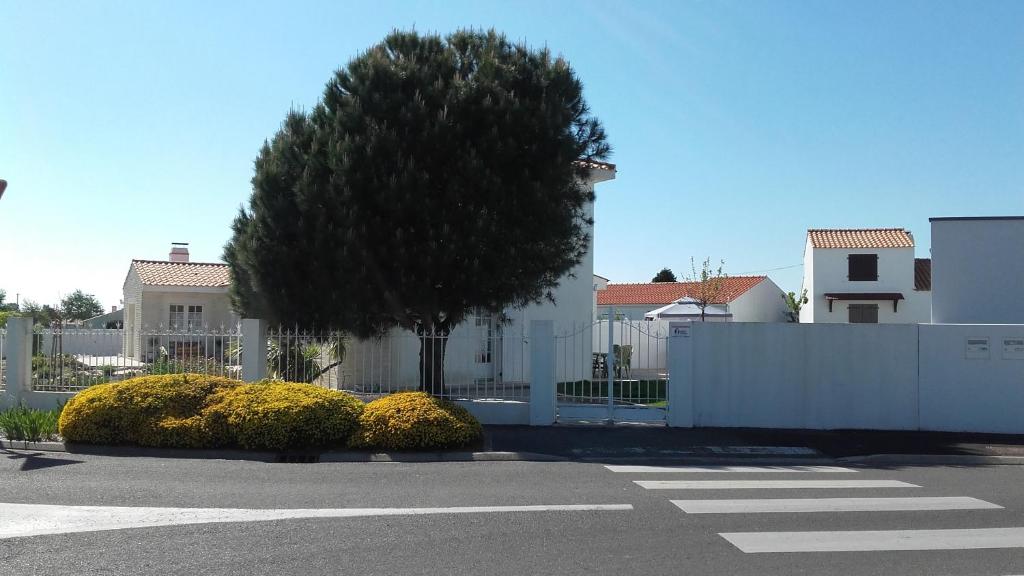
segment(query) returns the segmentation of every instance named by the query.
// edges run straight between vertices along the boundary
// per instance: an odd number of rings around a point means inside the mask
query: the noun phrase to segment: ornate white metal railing
[[[285,380],[309,382],[370,398],[399,391],[423,389],[443,398],[483,400],[527,400],[529,395],[528,380],[528,345],[520,326],[504,325],[489,317],[473,317],[446,334],[434,333],[420,335],[404,330],[393,330],[381,337],[362,339],[337,331],[276,327],[268,330],[267,373],[269,377]]]
[[[237,378],[241,376],[239,355],[241,335],[237,329],[175,330],[159,327],[126,332],[122,329],[89,329],[74,327],[39,329],[33,334],[32,357],[32,389],[38,391],[73,392],[98,384],[122,380],[133,376],[191,372]]]

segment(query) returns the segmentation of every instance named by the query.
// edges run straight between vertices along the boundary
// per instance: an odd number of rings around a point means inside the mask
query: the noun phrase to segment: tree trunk
[[[437,329],[425,330],[420,334],[421,345],[419,367],[420,373],[420,390],[435,396],[441,396],[445,393],[444,376],[444,360],[448,337],[447,330]]]

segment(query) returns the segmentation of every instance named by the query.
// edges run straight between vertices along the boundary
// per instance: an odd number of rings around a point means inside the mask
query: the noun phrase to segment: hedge
[[[354,448],[370,448],[390,450],[419,450],[463,447],[478,441],[482,436],[482,426],[466,409],[453,403],[435,398],[423,392],[399,392],[373,401],[366,405],[359,419],[360,426],[351,443]]]
[[[59,434],[67,441],[94,444],[125,444],[162,447],[211,447],[226,441],[222,438],[213,438],[203,430],[200,415],[211,396],[219,391],[243,385],[240,381],[227,378],[194,374],[176,374],[138,377],[119,382],[93,386],[72,397],[63,408],[58,423]]]
[[[308,384],[281,382],[269,382],[224,390],[215,395],[203,412],[204,425],[220,437],[230,437],[243,448],[278,450],[293,448],[344,445],[358,426],[358,419],[363,409],[363,403],[348,394]]]
[[[393,450],[419,450],[464,447],[482,438],[482,426],[466,409],[420,392],[396,393],[365,404],[349,394],[308,384],[272,381],[249,384],[226,378],[196,374],[177,374],[138,377],[121,382],[97,385],[80,392],[65,405],[58,422],[58,431],[66,442],[191,448],[236,447],[260,450],[346,447]]]

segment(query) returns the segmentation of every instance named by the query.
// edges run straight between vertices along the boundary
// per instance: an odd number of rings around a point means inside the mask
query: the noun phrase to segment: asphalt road
[[[931,467],[788,470],[614,471],[599,463],[533,462],[273,464],[239,461],[138,458],[0,452],[0,533],[37,522],[35,509],[12,504],[146,508],[273,510],[396,508],[446,508],[433,514],[221,522],[0,537],[0,575],[61,574],[388,574],[668,574],[747,575],[844,574],[995,575],[1024,574],[1024,547],[994,549],[949,549],[968,540],[985,545],[999,539],[1024,546],[1024,538],[1015,533],[991,535],[991,529],[1024,527],[1024,467]],[[915,539],[906,530],[965,530],[986,532],[926,532],[916,537],[946,549],[907,551],[813,552],[745,552],[721,534],[795,532],[813,533],[775,538],[766,545],[815,546],[823,532],[857,531],[840,542],[877,548]],[[684,482],[897,481],[919,487],[782,489],[770,488],[720,489],[646,489],[633,481]],[[686,513],[671,500],[698,500],[683,506],[717,509],[723,500],[804,499],[803,507],[843,508],[853,497],[858,506],[882,510],[766,513],[746,510],[749,502],[731,503],[734,513]],[[629,505],[631,509],[538,511],[452,511],[462,507],[531,506],[541,505]],[[126,510],[45,508],[56,514],[69,514],[62,527],[89,525],[100,512],[114,521]],[[909,502],[913,506],[966,506],[978,509],[893,511]],[[867,531],[901,531],[872,538],[861,538]]]

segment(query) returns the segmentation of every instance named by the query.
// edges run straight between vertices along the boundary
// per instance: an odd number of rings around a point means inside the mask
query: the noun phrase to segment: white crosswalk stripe
[[[721,490],[750,489],[847,489],[870,488],[919,488],[920,486],[900,481],[890,480],[698,480],[694,481],[680,480],[659,481],[655,480],[641,480],[633,482],[645,489],[654,490]]]
[[[671,502],[685,512],[691,514],[779,513],[840,512],[897,511],[924,511],[990,509],[1001,509],[1002,506],[970,497],[912,497],[910,498],[825,498],[803,499],[744,499],[722,500],[672,500]]]
[[[848,468],[833,466],[809,466],[805,465],[783,466],[725,466],[721,465],[703,466],[651,466],[629,465],[606,465],[605,468],[616,473],[854,473],[858,471]]]
[[[790,553],[927,550],[950,550],[1024,548],[1024,527],[1002,528],[932,529],[829,531],[805,531],[719,532],[720,536],[744,553]],[[903,497],[882,497],[670,499],[671,503],[687,514],[858,513],[914,512],[969,510],[1003,510],[1002,505],[967,496],[937,496]],[[799,479],[737,479],[733,477],[712,480],[632,480],[644,490],[712,491],[717,490],[889,489],[921,488],[919,484],[887,479],[845,479],[823,478]],[[657,466],[607,465],[607,470],[616,473],[647,474],[720,474],[739,475],[767,473],[829,474],[858,472],[854,469],[835,466],[765,466],[723,465]]]
[[[721,533],[720,535],[742,551],[748,553],[881,551],[932,550],[954,550],[1000,548],[1024,548],[1024,527],[1006,528],[915,530],[787,532],[755,532]]]

